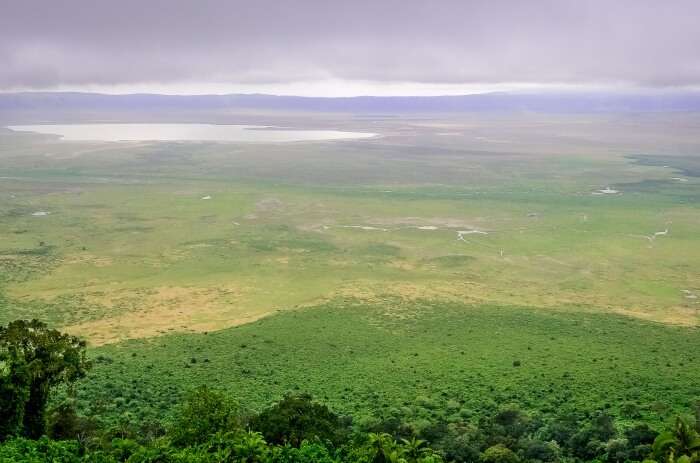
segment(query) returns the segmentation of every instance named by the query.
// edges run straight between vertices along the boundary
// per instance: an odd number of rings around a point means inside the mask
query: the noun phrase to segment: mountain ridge
[[[263,94],[187,95],[169,95],[149,93],[121,94],[117,95],[81,92],[18,92],[14,93],[0,93],[0,112],[58,110],[254,110],[355,113],[457,113],[461,112],[506,111],[573,113],[700,111],[700,92],[690,92],[655,94],[573,93],[515,93],[499,92],[465,95],[425,96],[374,96],[328,97],[289,96]]]

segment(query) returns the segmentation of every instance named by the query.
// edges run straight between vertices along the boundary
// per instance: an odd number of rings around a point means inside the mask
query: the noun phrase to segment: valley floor
[[[87,339],[99,361],[94,373],[99,380],[84,395],[84,407],[102,407],[115,415],[134,401],[142,414],[161,413],[187,387],[212,381],[241,392],[252,403],[264,405],[288,390],[309,390],[340,410],[370,417],[379,402],[391,407],[416,407],[417,418],[437,406],[456,414],[471,414],[487,396],[547,408],[630,403],[653,420],[663,420],[699,397],[696,351],[700,343],[700,165],[697,115],[663,116],[498,116],[353,120],[295,115],[274,122],[279,125],[380,133],[380,137],[362,140],[267,144],[63,142],[46,136],[0,132],[0,322],[35,317]]]

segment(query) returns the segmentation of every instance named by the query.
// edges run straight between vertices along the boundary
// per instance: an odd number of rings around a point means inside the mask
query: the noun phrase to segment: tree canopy
[[[61,384],[70,386],[77,380],[85,376],[90,366],[87,359],[85,342],[75,337],[49,328],[43,323],[37,320],[18,320],[0,328],[0,438],[13,435],[21,435],[33,438],[41,437],[46,432],[46,409],[51,389]]]

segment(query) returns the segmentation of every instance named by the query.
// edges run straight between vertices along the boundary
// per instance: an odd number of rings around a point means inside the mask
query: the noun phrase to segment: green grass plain
[[[697,143],[691,134],[662,134],[664,123],[654,120],[579,119],[389,120],[370,126],[384,137],[360,141],[250,145],[195,143],[70,143],[37,136],[0,133],[0,322],[33,316],[88,339],[95,355],[111,359],[98,362],[83,403],[117,414],[133,401],[144,415],[166,411],[183,390],[203,382],[219,384],[258,407],[291,390],[308,390],[343,411],[367,417],[380,402],[392,407],[418,407],[417,419],[438,409],[468,415],[491,401],[514,401],[544,409],[568,405],[589,409],[633,402],[652,420],[661,420],[700,397],[697,385],[700,307],[700,181],[695,176]],[[338,127],[368,130],[366,120]],[[675,137],[665,150],[647,140],[663,140]],[[592,194],[610,185],[622,194]],[[461,236],[458,231],[486,231]]]

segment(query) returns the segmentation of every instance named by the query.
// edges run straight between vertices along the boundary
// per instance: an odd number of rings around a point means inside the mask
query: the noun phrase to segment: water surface
[[[52,124],[8,126],[9,130],[59,135],[63,140],[72,141],[209,141],[232,142],[285,142],[368,138],[376,135],[372,133],[353,132],[330,130],[298,130],[259,126],[236,125],[165,123],[137,123],[123,124],[102,123],[98,124]]]

